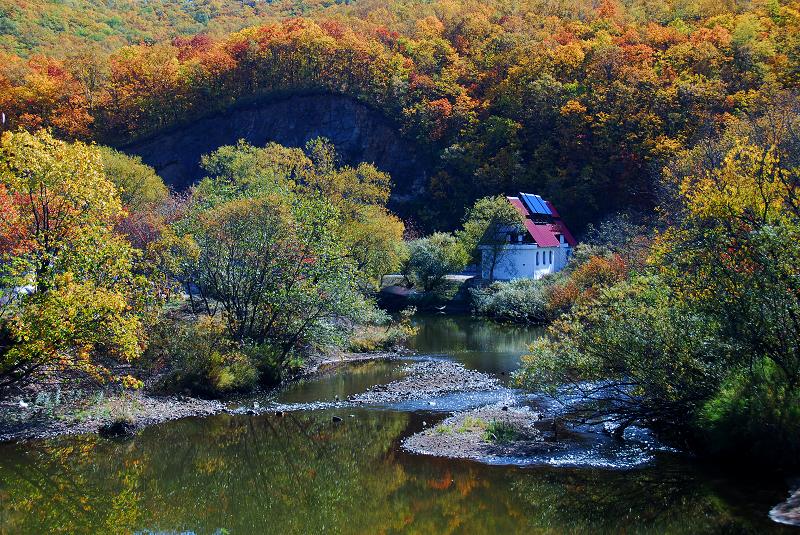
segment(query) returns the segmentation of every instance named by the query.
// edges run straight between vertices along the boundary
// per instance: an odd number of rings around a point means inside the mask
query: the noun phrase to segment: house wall
[[[540,247],[535,244],[510,244],[505,247],[494,269],[494,280],[509,280],[521,278],[529,278],[538,279],[546,275],[563,269],[567,262],[569,248],[566,244],[561,247]],[[491,258],[491,249],[487,247],[481,247],[482,252],[481,273],[482,277],[486,279],[490,278]],[[550,262],[550,253],[552,253],[553,262]],[[539,262],[537,266],[537,252],[539,256]]]

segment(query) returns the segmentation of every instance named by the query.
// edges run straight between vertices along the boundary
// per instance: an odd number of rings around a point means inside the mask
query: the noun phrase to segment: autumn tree
[[[273,350],[272,366],[281,369],[295,351],[306,345],[331,341],[342,333],[340,320],[354,317],[368,305],[362,294],[364,283],[398,262],[402,224],[383,207],[388,197],[388,176],[367,165],[339,166],[331,144],[316,139],[305,150],[285,148],[274,143],[260,149],[244,143],[220,148],[202,160],[210,175],[194,188],[185,216],[174,224],[177,236],[191,237],[197,247],[197,256],[186,272],[186,285],[195,308],[211,316],[221,310],[230,337],[243,345]],[[195,297],[192,287],[200,292]]]
[[[341,245],[331,227],[332,211],[322,202],[306,199],[288,200],[276,194],[258,198],[233,200],[214,208],[202,216],[196,237],[200,251],[194,279],[205,301],[218,302],[224,311],[229,333],[234,340],[279,348],[277,365],[284,365],[291,351],[308,343],[325,341],[324,330],[331,330],[336,317],[347,317],[355,313],[361,300],[354,288],[354,270],[342,253]]]
[[[334,231],[344,243],[343,253],[354,263],[365,290],[374,286],[381,276],[396,269],[401,259],[401,244],[404,227],[402,222],[386,208],[391,188],[390,176],[363,162],[355,167],[340,164],[334,147],[328,140],[318,138],[310,141],[304,149],[288,148],[272,143],[260,149],[241,141],[235,146],[222,147],[202,160],[210,178],[197,186],[195,198],[207,204],[238,197],[250,197],[289,191],[303,197],[314,197],[323,199],[333,207],[331,224]]]
[[[140,353],[140,322],[135,312],[139,282],[132,274],[135,253],[125,240],[114,234],[114,225],[123,212],[116,188],[104,173],[100,154],[95,148],[79,143],[67,143],[57,140],[46,130],[35,134],[5,132],[0,143],[0,183],[12,200],[14,218],[12,232],[4,228],[6,244],[2,253],[2,285],[5,303],[1,318],[5,340],[0,362],[0,387],[39,378],[54,371],[80,371],[97,380],[103,380],[112,376],[108,364],[115,358],[125,361],[134,360]]]

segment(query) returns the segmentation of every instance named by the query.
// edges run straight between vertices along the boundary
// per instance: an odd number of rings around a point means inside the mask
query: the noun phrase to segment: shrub
[[[259,382],[266,385],[273,385],[278,384],[288,376],[291,376],[302,368],[305,360],[295,351],[291,351],[287,354],[282,348],[267,344],[245,346],[245,351],[251,362],[257,369]]]
[[[800,454],[800,394],[797,389],[790,388],[775,363],[768,359],[763,359],[752,368],[732,374],[716,394],[703,408],[698,418],[696,427],[705,449],[712,454],[739,458],[744,454],[766,464],[779,466],[796,464]]]
[[[518,279],[508,282],[496,282],[487,287],[470,289],[474,310],[479,315],[486,316],[499,321],[507,321],[519,323],[542,323],[550,318],[547,310],[548,294],[546,283],[542,280]]]
[[[403,268],[404,275],[408,281],[416,287],[426,292],[430,292],[436,288],[443,282],[446,275],[462,271],[469,260],[468,255],[459,241],[452,235],[439,232],[428,237],[408,242],[408,258]]]
[[[391,349],[399,345],[415,334],[416,329],[411,323],[411,319],[416,311],[416,307],[409,307],[402,311],[398,320],[394,322],[387,316],[377,324],[358,326],[350,340],[349,345],[350,350],[356,352],[366,352]]]
[[[588,302],[598,297],[601,288],[611,286],[616,283],[625,280],[628,275],[628,268],[624,260],[620,255],[609,253],[601,248],[593,247],[578,247],[568,269],[561,277],[554,279],[549,292],[547,307],[553,317],[569,312],[576,305]]]
[[[187,391],[197,395],[216,396],[253,389],[258,379],[258,371],[251,357],[239,345],[226,338],[222,324],[209,317],[203,316],[195,322],[164,321],[155,329],[147,355],[154,366],[167,369],[158,386],[163,390],[169,392]]]
[[[705,402],[714,395],[724,375],[731,356],[731,346],[719,336],[719,325],[710,317],[683,306],[660,278],[651,276],[637,278],[602,290],[596,301],[576,307],[572,313],[554,322],[548,330],[549,337],[537,340],[529,348],[530,353],[522,357],[523,365],[516,374],[516,380],[534,390],[544,390],[568,403],[577,394],[580,402],[573,403],[573,416],[577,419],[591,419],[616,423],[616,433],[621,434],[626,427],[635,423],[646,426],[655,424],[662,429],[684,430]]]

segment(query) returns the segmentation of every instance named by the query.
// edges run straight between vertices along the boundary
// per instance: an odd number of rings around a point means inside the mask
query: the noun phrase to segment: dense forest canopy
[[[29,1],[9,0],[0,5],[0,48],[26,56],[38,52],[60,55],[75,47],[89,44],[108,51],[130,44],[150,44],[180,36],[200,33],[223,34],[283,16],[295,16],[321,10],[334,2],[310,2],[250,0],[246,1],[227,0],[219,1],[158,0],[152,1],[124,0],[120,1],[76,0],[66,2],[54,0],[39,0]]]
[[[324,92],[348,95],[382,111],[431,163],[423,195],[400,211],[430,229],[456,227],[467,205],[484,195],[525,190],[539,191],[560,207],[565,219],[579,230],[588,222],[619,209],[652,207],[657,193],[655,177],[676,152],[703,139],[716,137],[732,117],[758,113],[764,95],[795,89],[800,81],[800,5],[796,2],[537,2],[411,1],[386,3],[363,0],[352,4],[303,8],[309,18],[267,19],[293,12],[288,4],[244,6],[238,11],[226,4],[167,4],[159,13],[118,11],[124,27],[150,24],[163,29],[150,36],[130,32],[104,38],[85,36],[63,20],[64,31],[81,46],[49,48],[45,39],[27,44],[5,35],[0,66],[0,108],[7,116],[6,128],[51,126],[58,136],[118,144],[227,109],[239,103],[291,94]],[[42,10],[4,8],[3,27],[22,27],[25,17],[35,30],[46,27],[44,12],[56,12],[43,4]],[[206,26],[180,23],[176,13],[207,9],[216,14]],[[225,31],[263,18],[271,22],[225,35]],[[70,19],[69,4],[58,4],[61,19]]]

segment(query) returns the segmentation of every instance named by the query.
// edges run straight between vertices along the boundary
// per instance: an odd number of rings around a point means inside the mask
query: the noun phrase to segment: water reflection
[[[400,438],[421,428],[424,414],[358,410],[338,424],[331,421],[332,413],[324,411],[255,417],[222,415],[213,418],[185,420],[151,428],[128,442],[116,442],[87,436],[0,447],[0,533],[10,533],[339,533],[479,533],[648,532],[701,533],[728,532],[761,533],[785,530],[762,514],[782,493],[781,489],[725,493],[736,485],[699,475],[676,459],[666,458],[657,468],[624,472],[593,470],[497,467],[404,454],[398,446]]]
[[[529,344],[536,338],[543,335],[544,330],[540,328],[502,325],[467,316],[455,316],[433,315],[414,318],[418,331],[416,335],[410,342],[410,347],[419,353],[430,354],[446,354],[470,368],[486,372],[507,374],[518,368],[520,356],[524,354]]]
[[[331,402],[346,399],[348,396],[361,393],[378,384],[384,384],[400,378],[404,375],[403,368],[409,363],[401,361],[367,361],[339,367],[320,377],[309,379],[305,379],[290,385],[275,396],[275,401],[282,404],[296,404],[316,402]]]
[[[131,440],[119,442],[88,436],[0,445],[0,534],[87,533],[307,534],[438,533],[731,533],[790,533],[792,529],[769,521],[766,511],[786,496],[782,481],[747,481],[707,473],[675,453],[653,451],[650,465],[623,471],[571,466],[496,466],[407,454],[399,447],[402,439],[447,416],[443,411],[488,401],[479,397],[520,396],[504,388],[493,392],[437,397],[435,405],[396,404],[376,410],[346,406],[335,400],[396,378],[403,363],[369,363],[286,389],[274,401],[291,404],[315,402],[326,409],[289,412],[284,417],[231,415],[177,421],[147,429]],[[526,346],[540,331],[502,327],[470,318],[420,318],[420,333],[411,343],[420,354],[444,353],[472,368],[492,372],[512,372]],[[331,421],[334,414],[344,418],[339,424]]]

